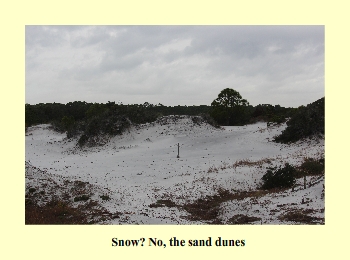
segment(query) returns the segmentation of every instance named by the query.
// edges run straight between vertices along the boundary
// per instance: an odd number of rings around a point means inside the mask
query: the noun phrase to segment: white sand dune
[[[76,147],[77,140],[68,140],[65,135],[53,131],[48,124],[30,127],[26,135],[26,187],[41,188],[45,182],[47,186],[53,185],[64,186],[65,179],[87,182],[94,186],[92,199],[99,201],[111,213],[119,212],[120,216],[105,223],[110,224],[205,224],[208,222],[189,218],[190,214],[180,206],[206,196],[215,195],[221,189],[226,189],[233,193],[255,191],[261,183],[261,178],[266,172],[266,167],[282,165],[287,162],[297,166],[307,157],[319,158],[324,155],[324,139],[310,139],[287,145],[272,142],[273,137],[284,129],[285,125],[269,127],[264,123],[257,123],[252,125],[216,128],[203,122],[195,123],[190,116],[171,116],[161,118],[156,122],[139,126],[134,126],[127,132],[120,136],[113,137],[103,146],[80,149]],[[217,219],[225,225],[234,215],[243,215],[260,218],[254,224],[296,224],[280,217],[289,212],[305,212],[320,219],[317,223],[324,223],[324,200],[323,193],[324,177],[308,177],[306,182],[311,183],[305,190],[302,184],[303,180],[298,180],[298,185],[294,191],[288,190],[278,193],[272,193],[261,196],[248,196],[242,200],[230,200],[222,203]],[[158,200],[170,200],[180,207],[149,207]],[[99,199],[104,193],[112,199],[106,201]],[[180,158],[177,158],[178,142],[180,146]]]

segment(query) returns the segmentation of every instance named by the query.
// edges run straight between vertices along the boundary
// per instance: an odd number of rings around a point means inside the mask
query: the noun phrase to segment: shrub
[[[78,142],[79,146],[81,146],[85,145],[88,140],[89,139],[87,135],[83,134],[79,139]]]
[[[293,186],[295,183],[295,177],[296,171],[295,167],[287,163],[286,163],[284,167],[283,168],[279,167],[278,170],[275,166],[275,168],[268,168],[267,172],[266,173],[262,178],[263,182],[262,189],[284,188],[288,188]]]
[[[205,122],[212,126],[216,128],[220,128],[220,124],[219,126],[216,121],[208,114],[204,113],[202,113],[198,115],[205,121],[203,122]]]
[[[37,190],[34,188],[29,188],[29,192],[32,193],[33,193]]]
[[[321,159],[317,160],[313,158],[306,158],[302,164],[301,164],[300,168],[305,174],[310,175],[315,175],[322,174],[324,171],[324,159]]]
[[[276,142],[286,143],[291,142],[295,142],[303,138],[318,134],[324,134],[325,120],[325,98],[322,98],[306,106],[300,106],[287,123],[287,128],[283,131],[281,135],[275,137]]]
[[[74,202],[82,201],[86,201],[90,199],[90,197],[89,196],[84,194],[85,195],[75,197],[74,200]]]
[[[176,207],[177,205],[173,202],[170,200],[157,200],[157,202],[149,205],[149,207],[153,208],[164,207]]]
[[[236,214],[238,215],[235,215],[229,219],[228,223],[233,224],[249,224],[258,221],[262,220],[261,219],[260,217],[249,216],[241,214]]]
[[[276,124],[280,124],[285,122],[286,120],[286,118],[282,116],[277,116],[275,115],[273,116],[268,120],[267,125],[268,126]]]
[[[119,115],[113,112],[106,111],[89,119],[88,119],[84,127],[83,133],[78,141],[78,145],[81,147],[85,145],[94,146],[99,143],[95,140],[102,139],[108,136],[112,136],[119,135],[126,131],[131,125],[131,121],[127,117]]]
[[[110,197],[108,195],[103,195],[99,197],[103,200],[108,200],[106,201],[110,200]]]

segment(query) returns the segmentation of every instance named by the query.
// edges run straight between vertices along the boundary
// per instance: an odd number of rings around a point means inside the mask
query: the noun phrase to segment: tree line
[[[154,105],[147,102],[140,104],[125,105],[120,103],[111,102],[105,103],[89,103],[81,101],[70,102],[66,104],[56,103],[41,103],[33,105],[29,104],[25,104],[25,125],[28,127],[36,124],[51,123],[62,123],[66,126],[70,125],[74,122],[88,119],[101,114],[116,114],[125,116],[132,122],[137,124],[155,121],[159,116],[176,115],[209,115],[220,125],[242,125],[259,121],[282,122],[285,118],[290,116],[295,112],[295,108],[286,108],[279,105],[261,104],[252,107],[246,100],[243,100],[238,92],[231,89],[225,89],[219,94],[218,98],[214,100],[210,106],[206,105],[192,106],[165,106],[161,104]]]
[[[29,104],[25,104],[25,126],[27,127],[38,124],[53,123],[57,123],[63,120],[67,123],[74,121],[76,122],[89,119],[104,113],[107,114],[116,114],[125,116],[132,122],[137,124],[141,123],[154,122],[159,116],[176,115],[191,115],[210,114],[211,106],[204,105],[196,106],[165,106],[161,104],[154,105],[147,102],[143,104],[138,104],[126,105],[119,103],[112,102],[102,103],[89,103],[81,101],[74,101],[66,104],[56,103],[41,103],[33,105]]]
[[[297,135],[292,132],[296,129],[304,136],[315,132],[314,127],[316,120],[318,126],[317,131],[322,131],[322,124],[324,124],[324,112],[315,113],[315,110],[324,109],[322,101],[318,101],[319,105],[310,112],[309,107],[289,108],[281,107],[280,105],[262,104],[253,106],[235,90],[227,88],[220,92],[217,98],[213,100],[210,106],[206,105],[194,106],[165,106],[161,104],[154,105],[147,102],[140,104],[125,105],[121,103],[110,102],[104,103],[89,103],[82,101],[76,101],[65,104],[57,103],[41,103],[33,105],[29,104],[25,104],[25,128],[37,124],[51,123],[56,131],[67,132],[68,139],[74,136],[80,135],[80,144],[84,144],[91,137],[105,134],[114,135],[120,134],[132,124],[141,124],[153,122],[158,118],[162,116],[173,115],[191,115],[196,116],[201,115],[209,123],[213,125],[243,125],[260,121],[265,121],[269,125],[282,123],[291,117],[290,124],[298,123],[299,127],[294,129],[285,131],[283,135],[288,137],[277,138],[276,141],[295,141]],[[308,130],[304,131],[300,129],[308,126]],[[323,121],[317,118],[323,115]],[[313,119],[312,123],[308,122],[303,122]]]

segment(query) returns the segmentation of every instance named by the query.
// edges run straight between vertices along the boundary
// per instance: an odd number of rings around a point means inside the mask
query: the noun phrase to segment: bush
[[[295,177],[296,171],[295,167],[287,163],[286,163],[284,167],[283,168],[279,167],[278,170],[275,166],[275,168],[268,168],[267,172],[266,173],[262,178],[263,182],[262,189],[284,188],[288,188],[293,186],[295,183]]]
[[[105,137],[110,136],[120,135],[128,129],[131,125],[130,120],[126,117],[110,111],[106,111],[98,115],[88,119],[84,126],[83,134],[81,136],[78,141],[79,146],[89,145],[94,146],[100,142],[96,141]]]
[[[32,193],[33,193],[37,190],[34,188],[29,188],[29,192]]]
[[[85,201],[89,200],[91,198],[89,196],[84,194],[85,195],[75,197],[74,200],[74,202]]]
[[[272,116],[269,120],[268,119],[267,126],[271,125],[284,123],[286,121],[285,117],[281,116],[277,116],[276,115]]]
[[[103,195],[99,197],[103,200],[108,200],[106,201],[110,200],[110,197],[108,195]]]
[[[301,164],[300,168],[305,174],[310,175],[316,175],[324,173],[324,159],[320,159],[318,160],[311,158],[306,158],[304,162]]]
[[[325,118],[325,98],[322,98],[304,107],[304,106],[299,107],[295,113],[290,119],[287,123],[287,128],[283,131],[281,135],[274,138],[276,142],[286,143],[291,142],[295,142],[303,138],[311,136],[317,134],[324,134]]]
[[[216,128],[220,128],[220,125],[216,124],[218,123],[208,114],[202,113],[198,115],[200,116],[200,118],[201,116],[204,121],[205,122]]]
[[[171,200],[167,200],[167,199],[165,200],[157,200],[157,202],[149,205],[150,208],[167,207],[176,207],[177,205],[173,202]]]
[[[262,220],[261,219],[260,217],[249,216],[241,214],[237,214],[230,218],[228,222],[230,224],[249,224],[258,221]]]
[[[89,139],[87,135],[83,134],[79,139],[78,142],[79,146],[81,146],[85,145],[88,140]]]

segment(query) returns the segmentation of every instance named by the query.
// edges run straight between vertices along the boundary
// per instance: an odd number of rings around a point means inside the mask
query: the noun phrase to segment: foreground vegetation
[[[273,167],[268,169],[262,179],[262,185],[254,190],[242,191],[236,191],[219,188],[214,195],[208,195],[191,202],[186,202],[183,204],[178,204],[168,198],[159,199],[155,202],[147,206],[150,208],[158,208],[162,207],[177,208],[188,213],[187,219],[191,221],[197,221],[209,224],[247,224],[260,223],[261,217],[252,215],[236,214],[224,223],[220,217],[222,210],[222,204],[226,202],[233,201],[241,202],[248,199],[252,203],[257,203],[258,199],[267,195],[280,193],[289,190],[295,184],[295,180],[308,176],[317,176],[322,177],[324,174],[324,159],[306,158],[300,165],[294,165],[287,164],[283,167]],[[79,181],[65,181],[65,185],[61,186],[57,185],[50,188],[47,184],[33,187],[26,185],[25,216],[25,224],[102,224],[115,218],[119,218],[123,213],[119,212],[111,213],[101,206],[102,201],[110,200],[109,195],[99,195],[93,199],[91,195],[92,193],[91,184]],[[280,213],[278,219],[285,222],[292,222],[302,224],[318,224],[324,222],[324,218],[319,218],[312,215],[317,212],[311,208],[280,211],[278,209],[286,205],[276,205],[276,209],[271,210]],[[250,167],[258,166],[262,164],[270,164],[267,159],[260,161],[238,161],[231,166],[227,165],[217,171],[244,165]],[[309,183],[307,187],[314,184]],[[303,200],[302,204],[308,202]],[[301,186],[300,189],[306,188]],[[61,194],[59,197],[57,193]]]

